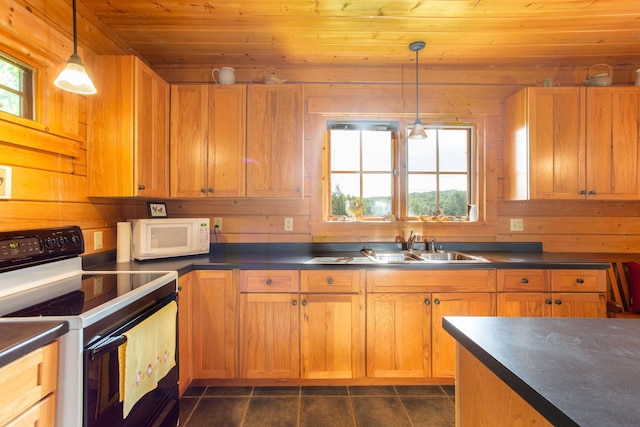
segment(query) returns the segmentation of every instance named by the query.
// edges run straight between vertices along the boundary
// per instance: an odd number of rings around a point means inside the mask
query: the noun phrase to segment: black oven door
[[[118,347],[126,341],[122,334],[141,322],[172,301],[177,300],[177,293],[171,296],[106,334],[98,341],[84,349],[84,400],[83,423],[84,427],[174,427],[178,425],[179,416],[178,387],[178,362],[158,384],[157,388],[148,393],[137,402],[126,418],[123,418],[123,405],[120,401],[119,378]],[[176,359],[178,359],[177,348],[177,324],[176,327]]]

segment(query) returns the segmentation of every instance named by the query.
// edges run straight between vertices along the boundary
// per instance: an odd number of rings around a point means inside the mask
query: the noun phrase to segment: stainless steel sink
[[[370,249],[364,249],[360,252],[373,262],[380,263],[480,263],[488,263],[489,261],[485,258],[480,256],[472,255],[456,251],[438,251],[434,252],[424,251],[404,251],[382,252],[376,252]]]

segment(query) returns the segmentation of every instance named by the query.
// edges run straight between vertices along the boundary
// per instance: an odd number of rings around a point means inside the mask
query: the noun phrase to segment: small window
[[[470,127],[455,126],[457,127],[427,128],[427,139],[419,140],[408,140],[407,161],[407,217],[415,218],[421,215],[432,216],[443,215],[447,217],[461,218],[467,215],[467,206],[472,199],[471,188],[471,182],[472,134]]]
[[[392,214],[392,209],[395,167],[394,166],[394,143],[397,126],[384,123],[356,122],[358,123],[329,123],[330,153],[330,184],[331,192],[330,217],[382,218]]]
[[[0,55],[0,110],[18,116],[34,120],[34,110],[33,106],[34,94],[34,69],[18,61],[7,56]]]

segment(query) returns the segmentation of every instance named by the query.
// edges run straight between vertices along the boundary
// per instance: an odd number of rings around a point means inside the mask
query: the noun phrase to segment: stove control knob
[[[45,247],[48,248],[52,248],[56,246],[56,242],[55,240],[51,238],[47,238],[44,243]]]
[[[70,239],[73,244],[78,244],[80,240],[79,236],[76,235],[72,235]]]
[[[63,236],[58,239],[58,242],[60,246],[64,246],[68,243],[69,239],[67,237]]]

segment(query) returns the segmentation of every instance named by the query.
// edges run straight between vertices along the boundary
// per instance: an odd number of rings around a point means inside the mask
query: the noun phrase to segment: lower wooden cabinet
[[[232,270],[201,270],[194,273],[191,292],[192,312],[191,319],[192,323],[193,379],[211,379],[234,378],[236,371],[236,339],[236,287],[234,283]]]
[[[179,367],[179,395],[181,398],[193,379],[193,340],[192,333],[193,329],[192,316],[192,298],[191,298],[193,283],[193,278],[197,273],[191,272],[178,277],[178,337],[179,341],[178,345]]]
[[[57,393],[56,388],[58,372],[58,340],[51,343],[28,354],[0,368],[0,387],[4,392],[0,394],[0,426],[54,426],[56,417],[56,401]]]
[[[306,270],[301,272],[301,290],[306,292],[301,295],[300,323],[301,363],[301,378],[316,379],[342,379],[359,378],[364,376],[364,328],[365,323],[364,270],[322,270],[314,271]]]
[[[606,272],[602,270],[498,270],[498,316],[526,317],[606,317]]]
[[[454,358],[455,341],[442,328],[442,317],[448,315],[495,316],[495,270],[467,270],[453,273],[449,271],[408,271],[404,272],[377,270],[367,272],[367,321],[366,340],[367,377],[382,378],[453,378],[455,369]],[[457,292],[427,292],[432,291],[444,291],[449,289]]]

